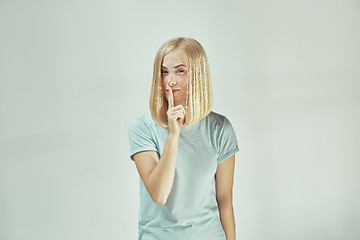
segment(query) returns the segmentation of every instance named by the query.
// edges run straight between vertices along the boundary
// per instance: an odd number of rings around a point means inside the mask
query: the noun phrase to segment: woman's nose
[[[168,83],[171,87],[177,84],[176,83],[176,82],[174,77],[172,76],[171,75],[168,79]]]

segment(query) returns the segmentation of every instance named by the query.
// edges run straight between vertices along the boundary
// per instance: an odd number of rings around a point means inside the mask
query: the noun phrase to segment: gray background
[[[311,0],[299,1],[277,0],[209,1],[95,1],[77,0],[49,1],[1,0],[0,6],[0,240],[95,240],[136,239],[139,196],[138,176],[134,163],[129,160],[128,125],[132,118],[148,110],[153,60],[160,45],[170,38],[178,36],[193,37],[202,43],[209,57],[214,96],[214,111],[226,115],[234,126],[238,139],[240,150],[236,157],[234,200],[238,239],[255,240],[351,240],[360,239],[360,164],[359,160],[360,84],[360,2],[356,0]]]

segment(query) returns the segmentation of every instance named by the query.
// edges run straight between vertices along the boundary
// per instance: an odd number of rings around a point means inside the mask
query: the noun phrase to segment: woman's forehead
[[[166,54],[163,59],[162,64],[163,67],[172,67],[180,65],[186,65],[185,57],[183,52],[179,50],[173,50]]]

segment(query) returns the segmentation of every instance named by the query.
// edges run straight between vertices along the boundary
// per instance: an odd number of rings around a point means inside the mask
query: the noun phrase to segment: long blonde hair
[[[162,84],[161,67],[164,56],[168,53],[176,49],[180,50],[184,53],[185,62],[188,68],[187,78],[188,78],[186,103],[188,104],[186,119],[184,123],[187,127],[193,126],[210,113],[212,105],[212,96],[210,74],[207,56],[205,51],[199,42],[194,39],[188,38],[173,38],[164,43],[157,52],[154,63],[153,72],[153,77],[150,98],[150,109],[153,120],[158,124],[166,128],[168,127],[167,122],[167,118],[168,102],[163,93]]]

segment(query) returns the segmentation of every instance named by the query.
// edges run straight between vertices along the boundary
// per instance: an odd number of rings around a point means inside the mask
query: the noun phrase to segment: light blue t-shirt
[[[162,205],[153,202],[140,177],[140,204],[138,225],[139,229],[139,240],[225,240],[225,236],[220,219],[218,207],[216,199],[215,176],[217,165],[239,151],[234,130],[228,119],[224,116],[212,111],[204,118],[191,128],[187,129],[183,125],[179,137],[174,182],[166,203]],[[129,127],[130,157],[133,161],[133,155],[138,152],[152,150],[157,152],[161,158],[169,130],[153,122],[150,112],[132,119]]]

